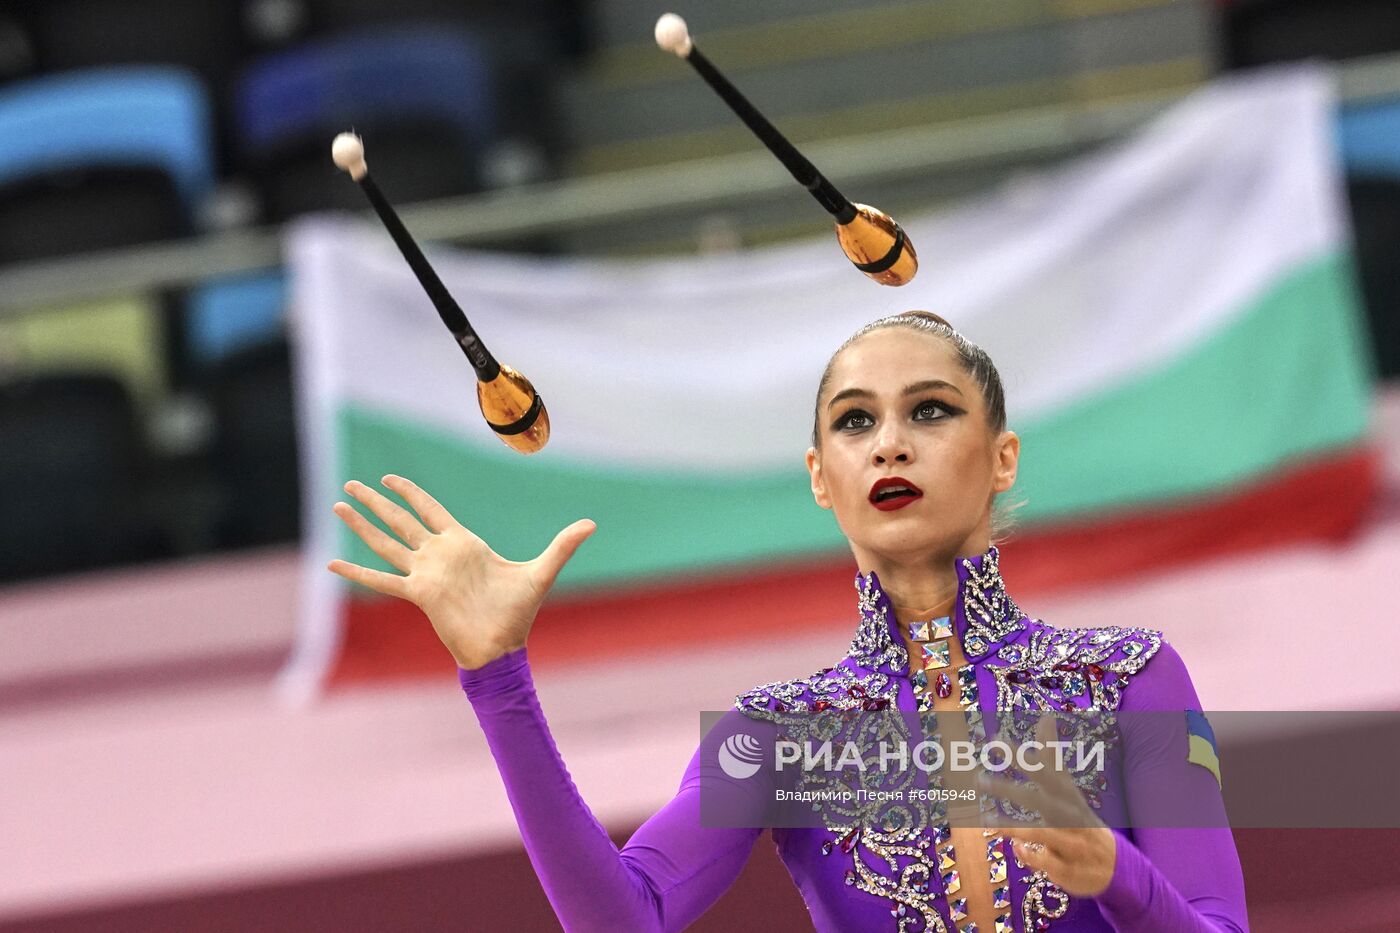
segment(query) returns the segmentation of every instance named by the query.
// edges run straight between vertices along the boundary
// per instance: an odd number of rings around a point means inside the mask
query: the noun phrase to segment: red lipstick
[[[921,498],[922,492],[917,486],[900,476],[879,478],[872,486],[868,496],[869,500],[874,507],[883,511],[891,511],[899,509]]]

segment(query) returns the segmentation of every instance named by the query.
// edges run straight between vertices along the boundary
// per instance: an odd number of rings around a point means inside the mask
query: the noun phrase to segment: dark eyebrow
[[[958,387],[946,381],[937,379],[930,379],[910,384],[904,388],[902,395],[906,396],[934,389],[947,389],[957,393],[961,396],[963,394]],[[832,397],[827,408],[834,407],[838,402],[847,398],[858,397],[871,397],[873,393],[868,390],[854,387],[843,390]]]

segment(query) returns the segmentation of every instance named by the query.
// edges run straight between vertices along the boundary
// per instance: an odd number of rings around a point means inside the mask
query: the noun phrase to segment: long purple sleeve
[[[1121,712],[1146,711],[1181,712],[1180,728],[1161,729],[1162,718],[1124,716],[1125,779],[1133,840],[1116,833],[1117,851],[1113,876],[1107,889],[1095,898],[1103,915],[1116,930],[1137,933],[1246,933],[1248,926],[1242,870],[1216,777],[1205,767],[1185,762],[1189,739],[1183,722],[1187,708],[1201,712],[1201,705],[1182,658],[1170,644],[1164,641],[1155,657],[1124,692]],[[1165,812],[1201,814],[1203,821],[1197,825],[1161,825],[1171,821],[1154,819],[1154,812]]]
[[[685,771],[677,795],[647,820],[619,850],[581,797],[557,749],[539,704],[524,646],[473,670],[459,669],[459,680],[475,711],[501,775],[529,857],[556,915],[567,931],[671,931],[683,929],[711,906],[738,876],[762,830],[757,828],[706,828],[700,822],[700,783],[707,768],[703,742]]]

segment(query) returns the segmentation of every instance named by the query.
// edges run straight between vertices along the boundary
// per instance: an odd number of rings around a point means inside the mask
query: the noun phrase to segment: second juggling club
[[[530,381],[524,375],[495,359],[474,331],[467,319],[368,172],[362,139],[353,133],[341,133],[335,138],[332,148],[333,162],[359,184],[448,328],[476,372],[478,404],[487,423],[506,445],[524,454],[535,453],[546,445],[550,433],[549,418],[543,402]]]
[[[917,255],[902,228],[886,213],[867,205],[850,202],[719,71],[696,47],[682,18],[672,12],[661,16],[656,23],[655,36],[658,45],[690,63],[694,68],[793,175],[835,219],[838,240],[844,253],[858,269],[880,284],[901,286],[912,280],[917,270]]]

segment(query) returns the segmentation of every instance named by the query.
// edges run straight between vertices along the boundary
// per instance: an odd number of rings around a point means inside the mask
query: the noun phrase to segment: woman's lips
[[[883,511],[893,511],[904,507],[916,501],[921,498],[921,494],[906,495],[897,496],[882,500],[875,500],[871,502],[874,507]]]
[[[921,498],[922,494],[918,487],[899,477],[887,477],[878,481],[873,485],[868,497],[874,507],[883,511],[891,511],[899,509]],[[882,499],[879,494],[884,490],[901,486],[900,492]]]

